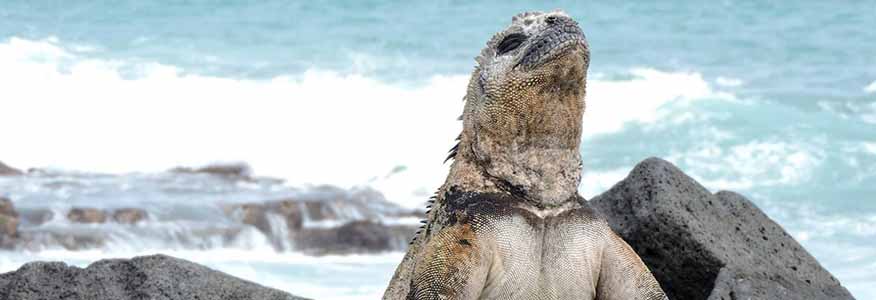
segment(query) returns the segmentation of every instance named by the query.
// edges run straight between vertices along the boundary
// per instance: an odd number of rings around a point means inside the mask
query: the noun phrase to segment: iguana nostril
[[[557,17],[552,15],[553,16],[548,16],[545,20],[546,23],[550,25],[552,25],[556,23],[557,21]]]

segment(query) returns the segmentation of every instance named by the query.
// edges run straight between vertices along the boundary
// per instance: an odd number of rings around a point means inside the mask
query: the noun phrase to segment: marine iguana
[[[469,83],[462,118],[463,130],[448,158],[454,158],[447,179],[430,202],[427,216],[384,294],[384,299],[667,299],[654,277],[630,247],[616,235],[576,191],[581,178],[581,160],[579,152],[589,56],[589,46],[578,24],[562,11],[548,13],[528,12],[513,17],[511,25],[491,39],[481,53]]]

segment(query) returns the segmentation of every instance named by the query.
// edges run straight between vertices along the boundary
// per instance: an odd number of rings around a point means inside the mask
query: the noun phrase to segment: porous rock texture
[[[26,264],[16,271],[0,274],[0,300],[10,300],[64,299],[71,300],[188,300],[192,299],[209,300],[285,300],[304,299],[278,290],[261,286],[208,268],[191,262],[163,255],[154,255],[125,259],[111,259],[98,261],[84,269],[67,265],[60,262],[34,262]]]
[[[748,200],[737,193],[724,191],[713,194],[669,162],[656,158],[650,158],[638,164],[626,178],[604,193],[591,200],[590,204],[606,216],[611,227],[629,243],[644,261],[671,299],[854,299],[847,290],[786,232]]]

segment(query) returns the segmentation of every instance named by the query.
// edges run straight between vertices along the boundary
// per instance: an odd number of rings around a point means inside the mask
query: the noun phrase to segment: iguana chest
[[[601,254],[601,242],[595,223],[573,212],[557,216],[541,218],[530,215],[525,211],[519,210],[509,215],[494,219],[491,224],[482,226],[483,230],[476,230],[478,242],[490,249],[490,264],[487,278],[480,299],[594,299]]]
[[[468,290],[466,299],[594,299],[598,279],[604,239],[600,221],[595,217],[592,210],[584,204],[574,203],[565,208],[546,212],[531,209],[519,199],[480,194],[474,197],[451,198],[445,208],[445,214],[450,223],[438,236],[446,237],[450,241],[464,242],[473,246],[460,247],[452,246],[456,251],[443,252],[439,261],[455,261],[459,259],[475,257],[465,268],[481,269],[486,276],[467,276],[458,288]],[[475,251],[477,255],[472,256],[470,251]]]

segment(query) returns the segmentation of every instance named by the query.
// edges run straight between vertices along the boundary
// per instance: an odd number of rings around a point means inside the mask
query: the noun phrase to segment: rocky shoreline
[[[298,196],[263,200],[218,202],[205,204],[206,208],[215,210],[222,215],[217,222],[225,225],[195,229],[186,236],[168,236],[167,239],[179,240],[187,246],[203,248],[203,240],[218,240],[221,244],[208,247],[218,247],[235,244],[238,239],[247,239],[253,229],[266,239],[276,251],[293,251],[313,255],[369,254],[404,250],[423,215],[423,211],[403,208],[385,199],[381,193],[368,188],[347,190],[329,186],[317,186]],[[146,209],[137,207],[121,207],[105,208],[74,205],[65,209],[34,206],[16,210],[13,199],[4,196],[0,189],[0,250],[21,250],[38,251],[42,249],[57,248],[74,251],[102,248],[112,241],[111,232],[121,226],[128,226],[132,232],[138,227],[167,226],[175,221],[200,221],[194,216],[176,217],[170,220],[151,215]],[[282,184],[282,180],[270,178],[254,177],[246,164],[236,163],[227,165],[214,165],[198,168],[178,167],[162,173],[170,179],[204,177],[213,184],[230,185],[265,183],[273,187]],[[2,164],[4,177],[43,179],[68,176],[50,171],[35,169],[23,172]],[[65,189],[67,185],[82,186],[67,179],[40,184],[50,189]],[[78,226],[85,229],[72,232],[64,228]]]
[[[669,162],[656,158],[649,158],[637,165],[626,178],[607,191],[588,202],[605,216],[612,228],[630,244],[652,271],[670,299],[854,299],[848,291],[778,224],[772,220],[746,198],[734,192],[723,191],[713,194]]]
[[[606,218],[613,229],[627,241],[649,267],[671,299],[854,299],[848,291],[778,224],[773,221],[747,199],[737,193],[724,191],[713,194],[669,162],[656,158],[650,158],[636,165],[626,178],[604,193],[588,202]],[[29,263],[17,271],[0,275],[0,299],[196,299],[300,299],[288,294],[256,285],[186,261],[160,255],[123,260],[100,261],[83,270],[60,263]],[[277,244],[293,242],[292,250],[314,255],[329,254],[372,253],[403,250],[416,225],[390,224],[372,220],[405,219],[421,217],[421,212],[399,210],[370,191],[330,200],[300,199],[283,199],[229,205],[223,208],[228,217],[261,232]],[[15,230],[24,218],[33,218],[17,212],[9,199],[0,199],[0,247],[18,249],[30,235]],[[110,212],[83,208],[68,213],[66,218],[80,222],[113,222],[135,224],[150,217],[136,210],[117,210]],[[234,171],[233,175],[214,169],[209,171],[234,178],[250,178],[248,172]],[[277,220],[282,220],[283,228],[276,227]],[[177,172],[190,173],[194,169],[184,169]],[[341,217],[352,213],[356,218]],[[341,225],[337,220],[349,220]]]
[[[153,255],[124,259],[111,259],[98,261],[83,269],[58,262],[34,262],[26,264],[16,271],[0,275],[0,299],[9,300],[67,299],[72,300],[137,300],[141,299],[164,300],[295,300],[304,299],[279,290],[269,288],[222,273],[188,261],[163,255]]]
[[[280,199],[253,203],[229,205],[224,208],[228,218],[245,226],[253,227],[269,239],[277,251],[296,251],[311,255],[339,255],[361,253],[377,253],[404,250],[417,227],[415,221],[422,217],[422,212],[414,210],[386,215],[379,214],[364,206],[352,207],[344,201],[340,203]],[[0,196],[0,250],[36,250],[57,245],[67,250],[84,250],[103,247],[106,243],[106,237],[97,229],[86,234],[65,236],[50,229],[21,231],[18,226],[23,222],[38,227],[55,217],[50,210],[18,212],[10,199]],[[149,218],[148,212],[139,208],[124,208],[109,210],[87,207],[74,207],[61,217],[70,223],[98,225],[116,224],[126,226],[135,226]],[[221,230],[224,232],[206,232],[203,234],[216,234],[230,241],[242,232],[240,228]],[[350,211],[361,217],[348,219],[336,214],[339,209]],[[282,219],[281,223],[270,222],[272,217]],[[400,222],[384,223],[376,219],[380,219]]]
[[[282,199],[256,203],[237,204],[225,207],[225,211],[233,219],[256,228],[270,239],[277,249],[284,249],[283,243],[290,243],[292,250],[312,255],[370,253],[404,250],[417,227],[415,222],[424,216],[422,212],[414,210],[404,210],[388,203],[383,204],[393,206],[384,211],[370,203],[384,197],[373,191],[356,194],[349,198],[335,198],[319,201],[312,199]],[[271,217],[282,218],[285,222],[286,228],[278,228],[270,221]],[[375,220],[408,220],[408,223],[392,224]]]

